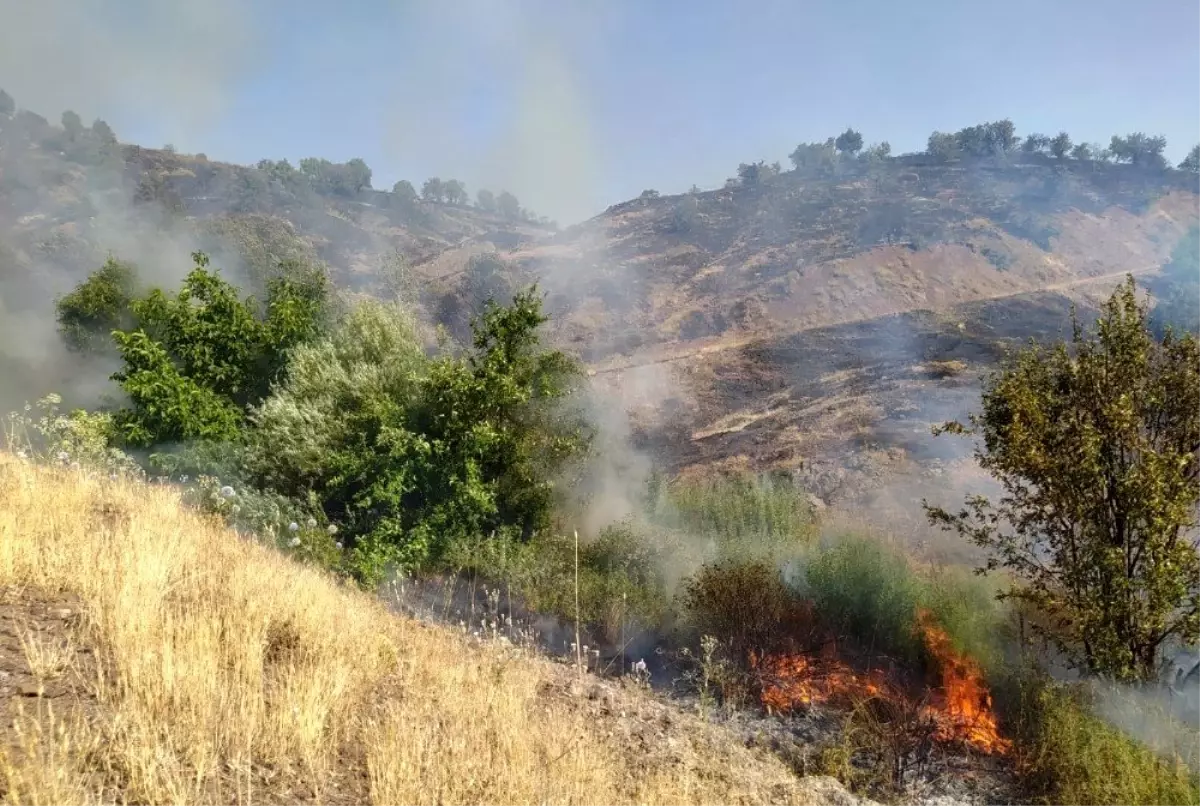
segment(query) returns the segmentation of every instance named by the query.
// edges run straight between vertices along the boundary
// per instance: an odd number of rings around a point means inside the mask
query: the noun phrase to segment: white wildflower
[[[331,535],[336,535],[338,531],[337,525],[331,524],[327,528],[328,533]]]
[[[233,487],[227,485],[220,488],[220,495],[225,498],[231,498],[235,496],[235,491]]]
[[[289,546],[293,548],[298,547],[301,543],[300,537],[293,537],[289,542]]]
[[[299,524],[293,521],[288,524],[288,530],[293,533],[299,530]]]
[[[339,541],[339,542],[335,543],[336,548],[340,550],[344,548],[343,543]]]
[[[311,529],[316,528],[317,522],[315,518],[310,517],[306,522],[306,526]]]

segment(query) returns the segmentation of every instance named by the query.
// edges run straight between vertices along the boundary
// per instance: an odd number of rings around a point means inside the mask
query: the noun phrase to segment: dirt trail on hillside
[[[786,329],[768,334],[761,332],[750,333],[737,338],[723,339],[693,340],[685,347],[677,347],[666,355],[639,361],[631,360],[615,365],[610,362],[599,362],[597,366],[588,370],[589,377],[671,363],[688,359],[742,348],[768,338],[775,339],[784,338],[808,331],[860,323],[886,317],[880,316],[851,318],[809,326]],[[1035,294],[1061,291],[1088,284],[1117,280],[1127,275],[1140,275],[1158,271],[1161,267],[1158,263],[1140,268],[1124,270],[1103,275],[1081,278],[1016,292],[983,296],[961,301],[958,305],[974,304]]]

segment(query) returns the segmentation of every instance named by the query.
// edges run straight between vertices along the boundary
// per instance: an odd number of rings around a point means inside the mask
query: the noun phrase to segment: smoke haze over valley
[[[915,6],[791,2],[558,4],[543,0],[309,2],[0,0],[0,413],[28,411],[45,394],[105,415],[143,406],[129,367],[157,367],[187,392],[150,418],[213,409],[229,430],[160,440],[110,439],[143,464],[199,447],[221,472],[237,465],[237,482],[201,466],[163,475],[247,534],[253,484],[275,519],[270,538],[328,570],[376,561],[390,605],[453,628],[515,638],[523,618],[543,648],[579,663],[586,639],[597,675],[642,660],[659,696],[675,695],[685,677],[706,723],[714,688],[732,731],[767,736],[793,775],[825,770],[863,798],[949,785],[939,796],[991,803],[1015,796],[1022,740],[1007,710],[1028,693],[993,671],[1036,650],[1057,679],[1100,679],[1061,657],[1032,608],[1002,606],[958,578],[989,559],[986,548],[932,526],[928,506],[957,512],[974,493],[1000,500],[1006,488],[976,460],[981,440],[931,431],[980,412],[992,378],[1019,349],[1071,338],[1072,317],[1090,329],[1130,275],[1152,322],[1200,323],[1200,136],[1200,6],[1178,2],[973,5],[930,0]],[[183,371],[185,350],[115,349],[132,314],[117,322],[76,301],[105,344],[86,351],[70,341],[62,302],[105,265],[132,266],[130,300],[155,289],[178,293],[200,252],[258,317],[299,277],[329,280],[309,330],[263,323],[253,379],[236,388],[224,410]],[[1171,644],[1171,685],[1103,683],[1093,711],[1166,758],[1177,727],[1200,719],[1194,650]],[[894,789],[859,782],[853,750],[807,754],[832,736],[845,698],[886,702],[872,726],[925,719],[925,762],[896,762]],[[545,320],[527,378],[505,385],[520,360],[488,353],[533,317],[485,321],[489,300],[516,307],[534,283]],[[352,415],[386,449],[361,464],[322,466],[357,426],[312,424]],[[480,494],[497,437],[522,466]],[[626,718],[613,693],[580,695],[573,681],[562,696]],[[170,330],[153,297],[137,312],[150,339]],[[875,622],[869,642],[854,619],[867,607],[909,609]],[[412,522],[423,485],[449,498]],[[983,781],[970,791],[946,784],[965,764]],[[740,625],[769,611],[775,621],[756,638]],[[580,369],[555,397],[557,360]],[[720,627],[725,655],[696,660]],[[430,458],[463,450],[443,478]],[[184,300],[175,317],[221,307]],[[755,592],[752,618],[733,584]],[[461,442],[448,430],[477,415]],[[587,430],[588,451],[563,447]],[[986,725],[964,727],[964,707]]]

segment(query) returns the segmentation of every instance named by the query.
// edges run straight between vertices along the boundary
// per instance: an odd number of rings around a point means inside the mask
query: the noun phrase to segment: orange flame
[[[1011,742],[1000,736],[991,696],[978,663],[955,650],[947,633],[935,624],[930,613],[923,610],[918,612],[918,625],[927,648],[939,665],[942,687],[934,692],[934,700],[927,710],[938,726],[938,737],[944,740],[961,740],[984,752],[1003,754],[1011,750]]]
[[[947,633],[935,624],[927,610],[918,613],[918,627],[929,651],[938,665],[941,687],[932,691],[928,703],[920,709],[921,716],[932,722],[935,739],[948,742],[961,742],[988,754],[1006,754],[1012,743],[1000,736],[991,697],[978,663],[954,650]],[[849,704],[867,698],[878,697],[899,700],[905,697],[898,687],[891,685],[880,669],[861,674],[835,658],[819,658],[798,654],[759,656],[751,652],[749,662],[761,679],[761,703],[770,712],[784,713],[816,704],[831,703]]]

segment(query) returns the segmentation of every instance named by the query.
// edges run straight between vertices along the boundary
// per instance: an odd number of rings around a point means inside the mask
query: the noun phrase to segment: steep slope
[[[391,615],[376,598],[341,588],[327,578],[180,509],[176,494],[166,488],[118,483],[32,466],[0,453],[0,684],[7,712],[0,734],[0,798],[6,802],[339,803],[701,803],[859,803],[831,778],[796,778],[778,760],[745,748],[734,735],[636,690],[611,687],[508,645],[471,642],[461,634]]]
[[[1057,165],[1034,159],[1022,164],[932,163],[920,158],[900,158],[876,167],[848,163],[837,176],[818,177],[790,171],[752,188],[738,187],[679,197],[644,198],[616,206],[594,220],[511,254],[525,270],[544,277],[552,291],[565,336],[595,362],[619,353],[647,358],[646,350],[682,343],[710,346],[725,338],[774,334],[1042,289],[1109,274],[1157,268],[1197,216],[1196,175],[1072,161]]]
[[[897,415],[905,400],[925,412],[960,414],[970,405],[978,373],[994,362],[1002,345],[1062,331],[1072,300],[1085,310],[1127,272],[1152,275],[1199,216],[1196,174],[1022,154],[999,160],[935,161],[921,154],[879,161],[841,160],[820,171],[790,171],[750,185],[664,198],[650,192],[564,231],[459,206],[414,201],[357,185],[320,185],[275,162],[252,168],[133,146],[120,146],[91,130],[68,132],[26,112],[0,121],[0,334],[7,385],[22,399],[93,376],[89,391],[102,389],[109,368],[82,368],[63,355],[53,330],[52,302],[111,253],[135,262],[154,280],[171,282],[189,267],[188,252],[201,248],[252,290],[284,259],[326,263],[339,286],[363,293],[391,293],[400,281],[421,302],[428,321],[446,323],[459,337],[482,292],[536,279],[548,293],[551,338],[586,359],[601,393],[611,393],[634,413],[633,434],[640,445],[676,471],[729,465],[791,470],[826,462],[841,471],[848,457],[901,455],[897,473],[909,472],[906,459],[933,449],[914,447],[911,435],[928,424]],[[954,371],[922,369],[939,360],[956,362]]]

